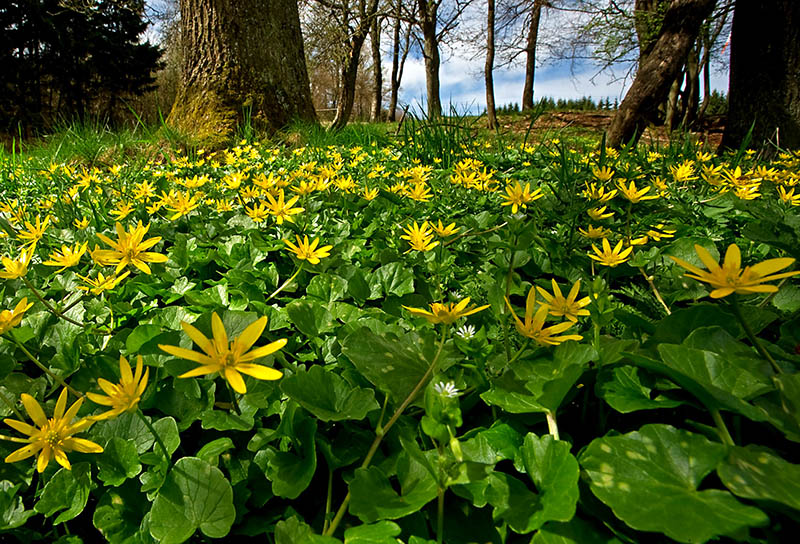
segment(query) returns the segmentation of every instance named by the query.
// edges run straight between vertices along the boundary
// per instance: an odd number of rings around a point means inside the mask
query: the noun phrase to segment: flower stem
[[[777,374],[783,373],[783,370],[779,367],[774,359],[766,350],[760,342],[743,316],[736,293],[733,293],[731,301],[731,306],[733,309],[735,315],[742,326],[746,334],[760,355],[770,363]]]
[[[717,409],[710,410],[712,418],[717,428],[719,436],[723,443],[730,446],[735,446],[735,444],[720,413]]]
[[[169,465],[171,462],[171,456],[168,451],[160,436],[151,423],[143,414],[139,408],[135,412],[151,433],[162,451]]]
[[[229,382],[225,378],[225,383],[230,397],[232,406],[233,406],[234,410],[237,415],[241,415],[241,412],[236,395],[236,393],[232,388]]]
[[[293,281],[302,270],[303,268],[302,263],[290,278],[289,278],[281,285],[271,294],[267,298],[264,302],[267,302],[276,296]]]
[[[419,381],[396,410],[388,421],[385,426],[376,428],[376,435],[360,468],[367,468],[375,454],[380,444],[385,436],[407,407],[414,399],[427,382],[436,367],[446,339],[449,326],[445,325],[443,329],[437,352],[425,373]],[[328,529],[323,536],[330,536],[335,532],[345,513],[351,498],[351,492],[349,489]]]
[[[326,496],[325,511],[324,521],[322,533],[325,534],[327,531],[329,524],[328,515],[331,513],[332,499],[333,470],[329,468],[328,475],[327,492]]]
[[[84,328],[85,326],[84,324],[76,321],[68,317],[54,307],[48,302],[44,299],[37,289],[33,286],[27,278],[23,277],[21,278],[28,289],[30,289],[39,301],[54,315],[59,318],[63,319],[68,322],[77,326]]]
[[[551,411],[546,411],[546,417],[548,426],[549,434],[552,435],[555,440],[560,440],[558,427],[555,412]]]
[[[511,250],[509,261],[509,267],[505,284],[505,297],[507,298],[509,294],[513,276],[513,272],[515,252],[516,240]],[[507,363],[511,361],[511,350],[508,335],[508,319],[503,319],[503,336]],[[505,313],[505,306],[503,309],[503,313]]]
[[[443,544],[444,526],[444,496],[445,490],[440,484],[437,491],[437,544]]]
[[[63,387],[67,388],[71,393],[78,397],[83,397],[83,394],[79,392],[68,384],[59,376],[53,373],[50,369],[45,366],[21,343],[9,335],[6,338],[10,338],[19,349],[38,367],[55,381]]]
[[[671,315],[671,310],[665,302],[657,289],[653,281],[653,277],[646,273],[643,267],[639,267],[639,270],[644,277],[653,292],[655,297],[665,310],[667,315]]]

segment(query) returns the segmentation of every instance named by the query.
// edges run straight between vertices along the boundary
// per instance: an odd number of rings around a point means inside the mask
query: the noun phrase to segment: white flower
[[[455,383],[451,381],[445,383],[440,381],[433,386],[434,390],[440,395],[447,398],[454,398],[460,395],[459,390],[455,387]]]
[[[463,339],[467,340],[473,338],[476,332],[475,326],[471,325],[467,325],[465,324],[457,329],[456,334]]]

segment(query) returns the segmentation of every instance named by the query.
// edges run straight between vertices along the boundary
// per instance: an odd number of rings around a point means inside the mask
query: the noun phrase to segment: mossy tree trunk
[[[272,130],[281,128],[294,118],[312,121],[316,119],[311,97],[296,0],[180,0],[182,48],[183,57],[180,89],[167,122],[190,134],[205,145],[220,145],[226,142],[247,115],[255,126]]]
[[[729,102],[729,110],[722,148],[739,148],[752,126],[752,148],[770,141],[786,149],[800,148],[800,3],[796,0],[765,0],[756,2],[736,2],[732,27]]]
[[[522,110],[526,111],[534,109],[534,85],[537,41],[542,9],[544,2],[543,0],[534,0],[531,10],[530,16],[525,50],[526,58],[525,78],[522,97]]]

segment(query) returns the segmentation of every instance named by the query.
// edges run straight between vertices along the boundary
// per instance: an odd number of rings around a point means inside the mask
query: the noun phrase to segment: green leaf
[[[728,457],[718,465],[717,472],[724,485],[735,495],[749,499],[775,501],[800,511],[800,465],[790,463],[779,457],[772,452],[759,447],[749,446],[731,448]]]
[[[58,524],[73,519],[82,513],[87,503],[91,486],[90,463],[77,463],[69,470],[61,467],[46,484],[39,500],[34,507],[35,511],[49,517],[59,510],[64,510],[56,518],[53,524]]]
[[[576,517],[568,522],[551,522],[544,525],[536,534],[530,544],[622,544],[620,540],[596,528],[590,523]]]
[[[219,456],[230,449],[235,447],[231,438],[227,437],[221,437],[206,444],[197,452],[196,456],[212,465],[216,465],[219,460]]]
[[[118,488],[107,488],[105,493],[100,498],[92,518],[93,524],[108,542],[112,544],[132,544],[136,541],[131,538],[140,531],[140,524],[147,511],[149,504],[136,489],[136,485],[126,484]]]
[[[104,450],[101,454],[97,456],[97,465],[99,469],[98,478],[108,485],[116,487],[122,484],[125,480],[135,477],[142,469],[136,447],[134,442],[118,437],[112,437],[110,441],[104,446]]]
[[[397,544],[396,536],[400,535],[401,529],[397,524],[389,521],[382,521],[369,525],[363,525],[347,529],[344,534],[344,544]]]
[[[379,267],[374,273],[375,277],[377,278],[385,294],[390,295],[402,296],[414,292],[414,277],[412,271],[399,262],[392,262]]]
[[[680,344],[695,330],[701,327],[719,326],[735,337],[739,337],[743,332],[738,324],[734,315],[722,306],[718,304],[701,303],[694,304],[688,308],[676,310],[656,324],[656,331],[651,340],[654,343],[665,343]]]
[[[274,536],[276,544],[341,544],[341,541],[333,537],[321,536],[314,533],[311,527],[296,517],[292,517],[287,520],[281,520],[276,524]]]
[[[263,467],[267,478],[272,484],[272,492],[277,496],[293,499],[297,498],[309,485],[316,470],[316,456],[315,437],[317,428],[316,421],[309,417],[301,415],[299,409],[295,415],[292,427],[293,435],[293,441],[296,445],[298,455],[290,452],[284,452],[273,448],[265,449],[266,467]]]
[[[424,466],[408,455],[401,454],[398,460],[397,475],[400,486],[400,492],[396,492],[386,473],[377,466],[356,469],[354,477],[350,485],[351,494],[350,513],[358,517],[362,522],[370,523],[383,519],[398,519],[418,511],[437,496],[437,483]]]
[[[506,423],[497,422],[487,429],[480,430],[478,433],[466,440],[462,440],[461,447],[465,460],[492,465],[502,460],[508,459],[513,460],[519,456],[519,450],[524,440],[522,435],[512,427]]]
[[[788,313],[793,313],[800,309],[800,287],[793,285],[783,285],[772,299],[772,304],[779,310]]]
[[[704,542],[716,536],[733,534],[747,527],[763,525],[769,520],[759,509],[741,504],[729,492],[718,489],[697,490],[702,481],[726,455],[726,446],[708,440],[703,436],[676,429],[668,425],[652,424],[643,426],[640,430],[619,436],[607,436],[593,440],[580,457],[580,462],[589,480],[592,492],[629,526],[637,530],[660,532],[679,542]]]
[[[390,334],[378,336],[366,328],[361,328],[346,337],[342,343],[342,351],[368,380],[383,391],[391,395],[395,402],[402,402],[414,388],[426,372],[429,364],[415,348],[415,344],[420,338],[414,334],[408,334],[402,340]]]
[[[664,408],[671,408],[679,406],[684,402],[670,399],[660,394],[652,398],[652,379],[648,379],[648,385],[644,384],[639,374],[639,368],[632,366],[625,366],[612,368],[602,368],[598,373],[595,388],[596,394],[603,399],[613,408],[619,412],[626,413],[642,410]]]
[[[25,524],[26,520],[37,512],[33,510],[26,510],[21,496],[17,494],[23,484],[14,484],[7,480],[1,480],[0,485],[0,531],[5,531],[19,527]]]
[[[299,367],[295,374],[285,377],[281,382],[280,387],[282,392],[296,401],[315,416],[322,421],[360,420],[364,418],[368,412],[379,408],[373,390],[351,386],[345,380],[335,373],[324,368],[320,364],[312,367],[308,372]]]
[[[126,349],[129,354],[138,353],[143,346],[155,338],[161,335],[164,331],[159,325],[143,324],[137,326],[126,339]]]
[[[116,437],[132,443],[135,445],[137,453],[141,454],[149,450],[154,442],[154,438],[151,432],[138,416],[134,413],[124,412],[117,417],[109,420],[100,421],[91,427],[91,439],[101,444],[105,443]]]
[[[228,534],[235,518],[232,487],[221,471],[200,459],[191,457],[185,457],[178,460],[170,471],[154,502],[150,515],[150,534],[162,544],[176,544],[186,541],[199,528],[203,534],[211,538],[222,538]]]
[[[800,424],[800,373],[790,374],[783,373],[773,377],[773,381],[779,393],[781,401],[781,405],[785,413],[792,417],[795,422]]]
[[[329,311],[318,302],[306,300],[294,300],[286,306],[288,316],[292,323],[305,335],[313,338],[330,331],[335,328],[335,323]]]
[[[252,429],[255,421],[254,416],[257,410],[255,406],[240,403],[241,414],[222,410],[210,409],[203,412],[201,419],[201,425],[203,429],[212,429],[222,431],[236,430],[241,431],[248,431]]]
[[[541,509],[537,510],[528,525],[540,528],[547,521],[569,521],[574,516],[579,495],[578,482],[580,472],[577,460],[570,452],[570,443],[556,440],[550,435],[539,437],[531,433],[525,437],[521,453],[525,470],[537,488]]]
[[[306,289],[308,295],[317,299],[326,304],[343,299],[348,289],[348,285],[346,280],[338,276],[331,274],[323,273],[315,276],[311,279]]]

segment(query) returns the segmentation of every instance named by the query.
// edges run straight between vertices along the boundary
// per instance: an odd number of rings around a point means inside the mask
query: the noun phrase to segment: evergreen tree
[[[158,67],[160,52],[157,46],[139,40],[147,25],[143,18],[144,0],[97,0],[91,3],[80,3],[80,9],[73,9],[58,0],[7,0],[0,5],[0,60],[4,73],[3,82],[0,86],[0,130],[15,130],[18,122],[26,129],[46,126],[57,118],[81,118],[88,114],[96,114],[112,118],[117,112],[119,100],[127,95],[142,94],[153,82],[152,72]]]

